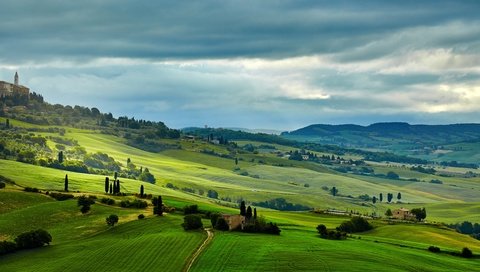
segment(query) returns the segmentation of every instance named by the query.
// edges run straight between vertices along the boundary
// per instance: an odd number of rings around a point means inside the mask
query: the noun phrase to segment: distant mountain
[[[459,152],[458,147],[448,146],[459,143],[472,143],[475,145],[480,144],[480,124],[460,124],[438,125],[411,125],[407,123],[399,122],[392,122],[390,123],[377,123],[366,126],[355,125],[351,124],[337,125],[315,124],[294,131],[281,133],[282,137],[293,140],[304,141],[326,144],[333,144],[346,147],[357,148],[376,149],[389,151],[403,155],[410,155],[427,159],[434,159],[443,160],[442,156],[450,157],[446,153]],[[469,161],[468,157],[463,160]]]
[[[381,137],[383,136],[400,135],[419,136],[440,137],[447,136],[452,134],[466,140],[478,138],[480,135],[480,124],[461,124],[439,125],[411,125],[407,123],[399,122],[392,122],[390,123],[377,123],[366,126],[355,125],[351,124],[339,125],[334,125],[318,124],[312,125],[290,132],[285,132],[281,134],[284,136],[294,135],[299,136],[324,136],[337,135],[343,133],[359,133],[368,136],[372,135]]]

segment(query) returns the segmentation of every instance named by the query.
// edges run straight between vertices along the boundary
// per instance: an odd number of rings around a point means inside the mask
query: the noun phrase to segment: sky
[[[312,124],[369,124],[377,122],[398,121],[420,124],[478,123],[480,114],[480,1],[248,1],[144,1],[108,0],[102,1],[2,0],[0,12],[0,80],[11,81],[16,70],[20,76],[20,83],[43,95],[48,103],[94,107],[113,114],[163,122],[174,128],[197,126],[258,128],[282,130],[292,130]]]

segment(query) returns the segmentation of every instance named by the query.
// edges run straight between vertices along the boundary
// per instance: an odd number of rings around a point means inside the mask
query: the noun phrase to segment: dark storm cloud
[[[369,123],[379,121],[403,121],[431,123],[476,122],[479,115],[480,87],[480,1],[127,1],[123,0],[113,1],[39,1],[5,0],[0,4],[0,80],[9,80],[18,69],[22,83],[43,94],[48,102],[95,107],[119,115],[163,121],[175,127],[206,125],[212,126],[291,129],[312,123]]]
[[[476,1],[77,1],[16,1],[2,1],[0,16],[1,52],[11,52],[0,57],[4,62],[15,63],[22,61],[42,61],[53,58],[64,58],[81,61],[99,57],[117,57],[155,59],[191,59],[244,57],[283,58],[295,56],[330,53],[338,53],[341,60],[369,59],[391,53],[398,43],[382,43],[383,37],[390,34],[419,27],[429,27],[458,21],[478,25],[478,13],[480,2]],[[419,47],[465,44],[460,50],[478,49],[479,36],[450,34],[428,42],[421,37],[408,36],[410,46]],[[379,41],[379,45],[372,45],[372,41]]]

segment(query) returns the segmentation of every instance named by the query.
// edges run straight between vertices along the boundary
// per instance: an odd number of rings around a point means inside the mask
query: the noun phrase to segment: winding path
[[[205,230],[207,233],[207,237],[203,243],[202,244],[191,257],[189,261],[183,270],[185,272],[191,271],[190,270],[193,264],[197,258],[202,252],[205,248],[210,242],[213,238],[213,232],[209,229],[205,229]]]

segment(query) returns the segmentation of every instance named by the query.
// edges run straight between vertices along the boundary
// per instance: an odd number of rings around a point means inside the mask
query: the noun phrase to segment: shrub
[[[140,220],[145,218],[144,214],[140,214],[139,216],[138,214],[138,219],[140,219]]]
[[[48,195],[53,198],[57,200],[58,201],[62,201],[74,198],[74,195],[70,194],[59,193],[51,192]]]
[[[4,182],[0,182],[0,189],[2,189],[6,187],[6,184]]]
[[[186,230],[193,230],[202,228],[203,226],[200,216],[193,214],[189,214],[184,217],[184,222],[182,225],[182,227]]]
[[[80,206],[89,206],[95,203],[95,201],[90,197],[85,196],[87,195],[83,195],[79,197],[78,196],[77,205]]]
[[[435,253],[439,253],[441,251],[439,247],[434,246],[430,246],[428,249],[429,251]]]
[[[14,252],[17,248],[16,243],[8,241],[0,241],[0,256],[3,255]]]
[[[90,205],[83,205],[80,210],[82,214],[88,213],[89,212],[91,208]]]
[[[227,231],[229,230],[229,226],[226,220],[222,217],[218,217],[215,225],[214,226],[215,229],[223,231]]]
[[[101,203],[109,205],[113,205],[115,204],[115,200],[110,198],[103,198],[99,201],[101,201]]]
[[[185,206],[184,209],[184,213],[185,215],[190,214],[194,214],[199,213],[198,209],[198,205],[188,205],[190,206]]]
[[[112,226],[114,226],[117,222],[118,224],[119,219],[117,215],[113,214],[112,214],[106,218],[106,221],[107,225]]]
[[[32,231],[23,233],[16,237],[15,240],[18,249],[27,249],[41,247],[46,244],[48,245],[52,240],[52,237],[47,231],[40,229]]]
[[[140,200],[136,199],[131,202],[128,200],[124,200],[120,202],[120,206],[126,208],[137,208],[142,209],[147,207],[148,205],[149,204],[145,201]]]
[[[38,188],[26,187],[24,189],[25,192],[31,192],[38,193],[39,191],[39,189]]]
[[[465,247],[465,249],[464,247],[461,253],[461,256],[465,258],[469,258],[473,257],[473,253],[472,252],[469,248]]]

